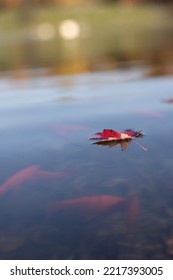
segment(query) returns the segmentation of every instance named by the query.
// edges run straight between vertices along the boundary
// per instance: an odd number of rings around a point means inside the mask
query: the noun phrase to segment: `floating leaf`
[[[109,147],[113,147],[119,144],[121,145],[121,149],[122,151],[126,149],[129,144],[132,140],[144,150],[147,151],[147,149],[140,144],[135,140],[133,139],[136,138],[143,137],[143,135],[142,130],[133,130],[129,129],[121,131],[115,131],[111,129],[105,129],[101,132],[98,132],[94,134],[94,136],[89,140],[98,140],[98,141],[93,143],[93,144],[102,145],[108,145]]]

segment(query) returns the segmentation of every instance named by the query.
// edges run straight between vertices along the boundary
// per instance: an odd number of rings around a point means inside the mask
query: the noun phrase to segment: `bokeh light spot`
[[[76,22],[76,21],[70,19],[66,20],[62,21],[62,22],[59,27],[59,32],[61,36],[62,37],[67,40],[71,40],[77,38],[79,36],[80,32],[80,27],[79,23]]]

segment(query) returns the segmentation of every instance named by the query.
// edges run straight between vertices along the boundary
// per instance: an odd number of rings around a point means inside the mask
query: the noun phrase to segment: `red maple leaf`
[[[113,130],[111,129],[105,129],[101,132],[98,132],[94,135],[100,136],[96,138],[105,139],[110,139],[108,138],[115,139],[121,139],[121,133]]]
[[[129,129],[125,130],[120,132],[126,134],[129,136],[131,136],[131,139],[133,137],[137,137],[135,138],[139,137],[143,137],[143,135],[142,130],[137,131],[139,130],[136,131]]]
[[[123,142],[123,141],[132,140],[143,149],[146,150],[148,150],[133,139],[135,138],[142,137],[143,137],[143,135],[142,130],[137,130],[137,131],[129,129],[121,131],[117,131],[110,129],[105,129],[101,132],[99,132],[95,133],[93,137],[89,139],[94,140],[98,140],[100,141],[93,143],[96,144],[100,144],[104,142],[104,143],[113,142],[111,141],[116,142],[117,140],[117,143]],[[114,147],[115,145],[116,143],[114,143]]]
[[[134,137],[142,137],[143,135],[142,130],[138,131],[135,131],[130,129],[122,131],[117,131],[110,129],[104,129],[102,132],[98,132],[93,135],[97,136],[90,139],[98,139],[115,140],[119,140],[132,139]]]

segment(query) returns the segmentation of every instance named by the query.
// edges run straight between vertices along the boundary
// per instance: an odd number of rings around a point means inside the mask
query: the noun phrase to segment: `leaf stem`
[[[133,141],[134,142],[145,151],[147,151],[149,150],[140,144],[134,139],[132,139]]]

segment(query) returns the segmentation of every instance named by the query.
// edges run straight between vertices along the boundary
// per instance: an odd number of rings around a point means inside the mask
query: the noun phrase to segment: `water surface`
[[[172,96],[173,78],[170,76],[151,78],[145,76],[145,69],[134,68],[129,70],[116,72],[103,72],[57,77],[33,77],[29,79],[20,81],[6,77],[0,80],[0,111],[1,115],[0,132],[1,136],[0,179],[0,221],[1,225],[0,234],[0,259],[173,259],[173,229],[172,225],[173,213],[173,157],[172,146],[173,132],[172,128],[173,110],[173,104],[164,101]],[[105,128],[120,130],[128,129],[143,130],[145,135],[137,141],[147,148],[147,152],[143,150],[132,141],[122,153],[120,145],[113,147],[93,145],[89,138],[96,132],[101,131]],[[114,196],[124,198],[124,203],[96,214],[91,211],[91,197],[99,198],[104,195]],[[128,210],[133,212],[133,226],[129,225],[126,220]],[[50,210],[55,201],[61,205],[55,212],[50,214]],[[128,203],[133,197],[137,197],[140,207]],[[11,176],[25,169],[27,174],[23,174],[17,178]],[[82,201],[86,197],[88,201],[83,214]],[[76,207],[69,207],[69,203],[73,203]]]

